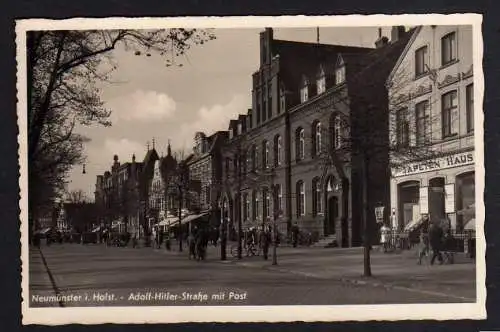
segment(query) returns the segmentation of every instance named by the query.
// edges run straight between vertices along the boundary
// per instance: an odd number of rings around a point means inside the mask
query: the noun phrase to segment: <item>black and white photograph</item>
[[[295,17],[126,18],[53,20],[27,19],[16,21],[22,267],[23,322],[28,324],[173,322],[312,321],[438,319],[485,319],[483,92],[481,14],[457,15],[399,15]]]

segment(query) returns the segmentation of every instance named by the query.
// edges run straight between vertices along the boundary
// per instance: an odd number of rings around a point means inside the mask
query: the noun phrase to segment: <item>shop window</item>
[[[475,172],[468,172],[458,175],[456,178],[456,193],[457,195],[456,199],[457,219],[457,229],[462,230],[466,224],[475,218]]]

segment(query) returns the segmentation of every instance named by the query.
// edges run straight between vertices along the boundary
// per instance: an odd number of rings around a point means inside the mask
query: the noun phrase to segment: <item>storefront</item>
[[[405,164],[392,169],[391,186],[391,208],[394,216],[391,220],[393,228],[401,231],[416,226],[426,214],[431,220],[442,219],[448,219],[453,230],[462,231],[468,224],[475,220],[474,214],[468,213],[460,213],[460,211],[471,210],[475,205],[475,190],[474,151],[468,151],[443,156],[435,159]]]

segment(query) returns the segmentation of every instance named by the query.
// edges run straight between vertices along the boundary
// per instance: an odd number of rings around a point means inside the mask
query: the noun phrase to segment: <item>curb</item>
[[[60,292],[55,282],[55,280],[47,263],[45,256],[44,256],[42,251],[41,248],[38,248],[38,250],[41,256],[43,264],[49,277],[52,287],[56,296],[60,296]],[[65,307],[64,302],[61,300],[56,301],[58,302],[59,307]]]
[[[231,264],[250,268],[261,269],[278,272],[285,273],[318,279],[336,281],[361,286],[382,287],[388,289],[401,290],[410,292],[430,295],[456,299],[475,303],[476,299],[427,290],[395,285],[390,283],[386,283],[376,280],[362,280],[353,278],[341,277],[328,277],[320,276],[316,274],[307,272],[293,270],[271,266],[256,266],[248,263],[228,260],[230,261],[218,261],[221,263]]]

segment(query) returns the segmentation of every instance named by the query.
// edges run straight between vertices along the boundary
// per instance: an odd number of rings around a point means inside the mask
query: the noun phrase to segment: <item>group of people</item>
[[[207,247],[210,240],[210,234],[206,228],[202,227],[194,227],[188,236],[189,255],[189,259],[199,260],[205,260],[206,256]],[[211,242],[216,246],[216,240],[214,243],[213,237]]]
[[[436,220],[432,221],[426,218],[418,230],[414,230],[414,232],[418,232],[419,236],[418,241],[418,264],[422,264],[422,259],[432,253],[430,260],[430,264],[433,265],[437,259],[440,264],[442,264],[446,261],[453,264],[453,254],[450,250],[453,246],[453,238],[450,227],[440,220]],[[391,237],[391,230],[387,225],[382,225],[380,232],[380,242],[384,252],[387,252],[390,248],[392,244]]]

